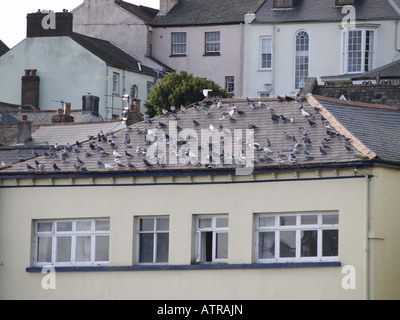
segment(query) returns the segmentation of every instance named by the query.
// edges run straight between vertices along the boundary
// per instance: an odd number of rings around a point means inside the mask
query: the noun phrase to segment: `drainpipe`
[[[370,222],[369,224],[370,218],[370,175],[355,168],[355,172],[364,175],[365,179],[365,184],[366,206],[366,210],[365,233],[365,242],[364,246],[365,254],[364,266],[365,270],[365,289],[364,296],[365,300],[372,300],[373,296],[370,290],[370,284],[372,279],[372,275],[370,265],[370,247],[371,249],[370,240]]]

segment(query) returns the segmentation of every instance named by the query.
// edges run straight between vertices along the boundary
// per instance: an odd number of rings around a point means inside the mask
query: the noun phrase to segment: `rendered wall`
[[[365,299],[365,216],[366,198],[364,178],[344,179],[301,181],[283,181],[260,183],[187,185],[143,186],[44,187],[49,181],[37,181],[35,188],[0,188],[0,259],[3,263],[0,267],[0,299],[215,299]],[[308,211],[339,211],[339,259],[341,267],[283,268],[216,270],[184,270],[77,272],[56,272],[56,290],[44,290],[40,284],[45,274],[25,272],[25,268],[32,266],[32,227],[34,219],[48,219],[110,217],[110,266],[131,266],[135,263],[135,216],[170,215],[170,236],[169,265],[190,265],[193,254],[193,222],[195,214],[215,214],[224,213],[229,215],[228,264],[254,264],[254,213],[310,212]],[[348,265],[355,269],[356,289],[345,290],[342,286],[344,275],[341,268]],[[54,180],[55,184],[69,184],[69,180],[61,181]],[[5,181],[2,186],[13,185],[14,181]],[[208,181],[206,177],[199,180]]]

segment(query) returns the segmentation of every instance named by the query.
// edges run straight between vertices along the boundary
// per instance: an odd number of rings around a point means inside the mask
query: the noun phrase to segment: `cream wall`
[[[297,23],[265,24],[257,23],[245,24],[244,82],[243,96],[257,97],[259,93],[267,91],[266,83],[272,85],[270,92],[271,96],[281,95],[282,96],[296,93],[294,80],[295,52],[295,35],[302,30],[306,31],[310,36],[309,66],[309,77],[316,77],[321,84],[320,76],[334,76],[342,74],[342,32],[339,21],[331,23]],[[359,21],[361,27],[375,25],[377,32],[376,48],[377,52],[375,64],[376,68],[392,62],[400,57],[396,48],[396,27],[399,28],[394,21]],[[271,36],[273,43],[273,69],[268,71],[260,70],[260,39],[264,36]]]
[[[225,88],[225,76],[235,76],[235,97],[242,97],[243,39],[243,24],[237,25],[227,25],[184,27],[167,27],[169,28],[158,27],[153,29],[153,56],[179,72],[184,70],[197,77],[204,77],[214,81],[223,88]],[[171,57],[172,34],[178,32],[187,32],[187,55],[184,57]],[[204,55],[205,51],[205,32],[216,32],[220,31],[220,50],[221,56]]]
[[[324,180],[260,182],[233,184],[120,186],[68,187],[0,188],[0,260],[4,262],[0,267],[0,299],[171,299],[364,299],[366,295],[365,276],[365,226],[366,192],[364,178]],[[344,290],[341,285],[344,275],[340,267],[286,268],[215,270],[79,272],[56,272],[56,290],[43,290],[40,284],[45,274],[25,272],[25,268],[31,266],[32,221],[36,219],[48,219],[110,217],[110,266],[131,266],[135,258],[135,217],[143,216],[170,215],[170,238],[169,265],[190,265],[193,254],[193,220],[195,214],[229,214],[229,241],[228,264],[250,264],[254,262],[254,213],[274,213],[320,211],[339,211],[339,260],[342,266],[351,265],[356,269],[356,290]],[[279,174],[278,179],[293,179],[293,173]],[[187,183],[187,177],[175,178],[175,182]],[[255,178],[269,180],[272,175],[266,174]],[[55,184],[70,184],[68,180],[63,181],[53,180]],[[38,185],[48,183],[47,179],[35,182]],[[16,183],[11,180],[3,182],[3,186]],[[136,178],[136,183],[145,182],[146,178]],[[111,183],[108,178],[94,183]],[[308,178],[315,178],[315,172],[307,173]],[[195,180],[206,182],[208,177]],[[117,183],[128,181],[115,179]],[[351,175],[351,171],[342,173]],[[324,173],[332,177],[331,172]]]

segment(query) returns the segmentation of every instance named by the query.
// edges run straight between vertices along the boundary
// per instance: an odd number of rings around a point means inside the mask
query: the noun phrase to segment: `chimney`
[[[70,36],[73,32],[73,14],[65,10],[61,12],[56,13],[51,11],[42,11],[40,10],[36,13],[32,13],[27,15],[27,38],[38,37],[63,36]]]
[[[32,139],[31,136],[31,128],[32,122],[28,121],[28,117],[26,115],[22,115],[21,121],[19,121],[18,126],[17,143],[26,143]]]
[[[160,0],[160,12],[161,14],[165,14],[169,13],[172,8],[180,1],[178,0]]]
[[[24,106],[29,105],[39,109],[39,99],[40,81],[40,77],[36,75],[37,71],[36,69],[25,69],[25,75],[21,77],[22,82],[21,99],[21,105]]]

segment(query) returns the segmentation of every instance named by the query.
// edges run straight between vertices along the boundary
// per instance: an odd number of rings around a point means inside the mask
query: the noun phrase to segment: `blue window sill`
[[[94,272],[105,271],[145,271],[192,270],[219,270],[242,269],[259,269],[282,268],[298,268],[321,267],[341,267],[341,262],[304,262],[299,263],[279,263],[257,264],[207,264],[203,265],[199,264],[193,265],[149,265],[127,266],[80,266],[55,267],[55,272],[86,272],[90,271]],[[43,267],[28,267],[25,271],[31,273],[38,272],[42,272]]]

